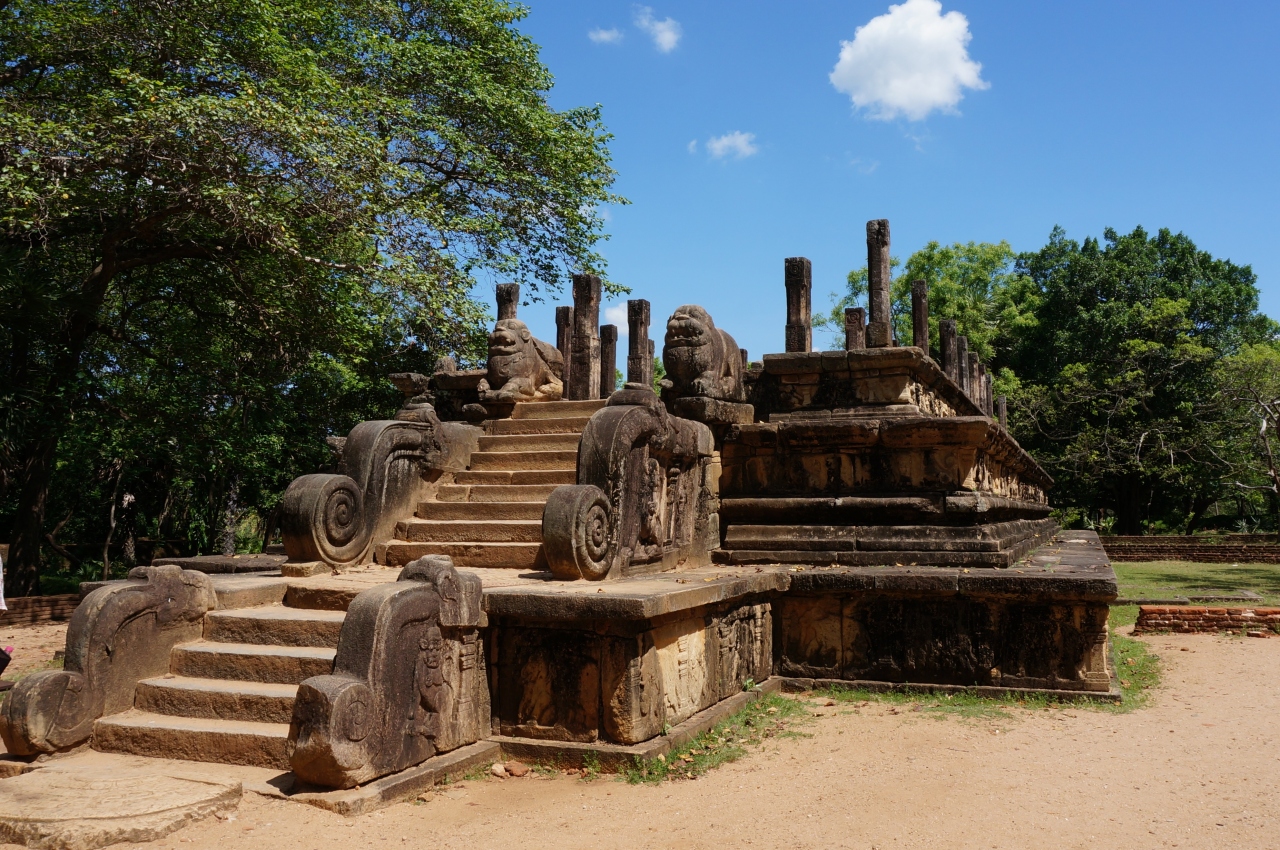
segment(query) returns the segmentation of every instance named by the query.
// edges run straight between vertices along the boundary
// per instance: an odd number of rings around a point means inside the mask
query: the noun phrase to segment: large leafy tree
[[[76,416],[104,415],[103,398],[125,399],[129,365],[147,362],[170,371],[162,392],[174,417],[186,402],[210,419],[238,420],[242,435],[253,435],[261,398],[288,388],[303,364],[322,374],[321,353],[341,355],[359,330],[353,303],[399,320],[416,343],[443,350],[464,348],[473,340],[480,309],[467,297],[481,269],[541,287],[556,287],[568,268],[598,268],[596,204],[613,200],[605,134],[596,108],[556,111],[545,100],[552,81],[533,44],[513,28],[523,11],[497,0],[225,0],[195,4],[170,0],[9,0],[0,3],[0,388],[5,427],[0,442],[0,495],[15,506],[6,583],[11,594],[34,591],[52,475]],[[171,334],[182,332],[198,338],[179,354]]]
[[[1187,236],[1162,230],[1152,236],[1141,228],[1123,236],[1108,228],[1102,241],[1090,238],[1079,244],[1056,228],[1044,249],[1021,257],[1018,269],[1033,282],[1035,322],[1026,324],[997,362],[1015,373],[1021,387],[1015,395],[1015,432],[1059,481],[1057,499],[1060,503],[1114,511],[1118,533],[1138,534],[1159,518],[1195,517],[1220,498],[1232,471],[1233,423],[1220,404],[1216,369],[1222,358],[1274,335],[1274,323],[1257,312],[1256,278],[1251,269],[1201,252]]]

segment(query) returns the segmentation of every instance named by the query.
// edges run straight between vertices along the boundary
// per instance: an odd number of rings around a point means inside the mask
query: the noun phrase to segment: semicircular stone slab
[[[90,850],[121,842],[150,842],[209,815],[234,810],[243,796],[240,779],[214,771],[192,770],[184,765],[146,758],[95,753],[86,753],[56,760],[40,768],[0,782],[0,841],[51,850]]]

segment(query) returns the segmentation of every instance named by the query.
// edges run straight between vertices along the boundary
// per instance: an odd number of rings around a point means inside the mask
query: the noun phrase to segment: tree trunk
[[[236,547],[236,532],[239,518],[238,495],[239,475],[233,475],[230,479],[228,486],[223,521],[223,527],[221,537],[221,554],[228,556],[234,555]]]
[[[40,589],[39,576],[47,499],[58,440],[56,435],[50,435],[30,446],[19,476],[19,500],[11,540],[9,555],[4,571],[5,597],[14,597],[39,595]]]
[[[1117,489],[1116,510],[1116,526],[1113,533],[1120,535],[1140,535],[1142,531],[1142,514],[1143,508],[1140,482],[1137,476],[1127,475],[1121,478]]]

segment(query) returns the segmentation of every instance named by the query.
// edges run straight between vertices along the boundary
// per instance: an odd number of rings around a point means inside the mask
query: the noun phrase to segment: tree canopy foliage
[[[1009,396],[1012,432],[1057,479],[1054,502],[1084,520],[1108,513],[1120,533],[1139,533],[1152,529],[1193,530],[1215,503],[1276,491],[1267,461],[1270,444],[1259,436],[1259,421],[1278,425],[1263,399],[1276,399],[1280,392],[1264,379],[1276,353],[1277,324],[1258,312],[1257,280],[1251,269],[1201,252],[1187,236],[1160,229],[1154,236],[1139,228],[1124,236],[1108,228],[1102,238],[1076,242],[1056,227],[1043,249],[1016,256],[1008,244],[930,244],[912,254],[891,286],[898,339],[910,337],[910,280],[923,279],[929,283],[932,346],[936,352],[938,319],[952,317],[995,374],[996,391]],[[845,306],[855,306],[865,295],[866,269],[850,272],[849,290],[825,323],[832,324]]]
[[[524,11],[499,0],[234,0],[194,4],[169,0],[7,0],[0,7],[0,271],[0,513],[12,526],[9,593],[32,592],[51,505],[71,518],[84,508],[63,489],[140,489],[137,511],[163,526],[183,502],[186,522],[206,525],[243,485],[276,492],[317,459],[291,455],[391,402],[379,374],[430,362],[438,353],[477,354],[484,312],[469,296],[481,272],[523,282],[531,292],[556,290],[569,270],[600,270],[598,204],[617,200],[598,106],[558,111],[546,102],[552,80],[533,43],[514,28]]]

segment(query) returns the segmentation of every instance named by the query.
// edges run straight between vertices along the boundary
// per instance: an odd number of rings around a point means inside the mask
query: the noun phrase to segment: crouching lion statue
[[[663,398],[672,401],[687,397],[704,397],[733,402],[745,401],[745,391],[741,353],[733,337],[723,330],[716,328],[712,319],[705,309],[695,304],[678,307],[667,323],[662,359],[668,376],[663,382]]]
[[[564,359],[556,348],[534,337],[524,322],[514,319],[500,319],[488,339],[488,359],[487,374],[478,385],[480,401],[485,402],[513,402],[552,401],[562,399]]]

